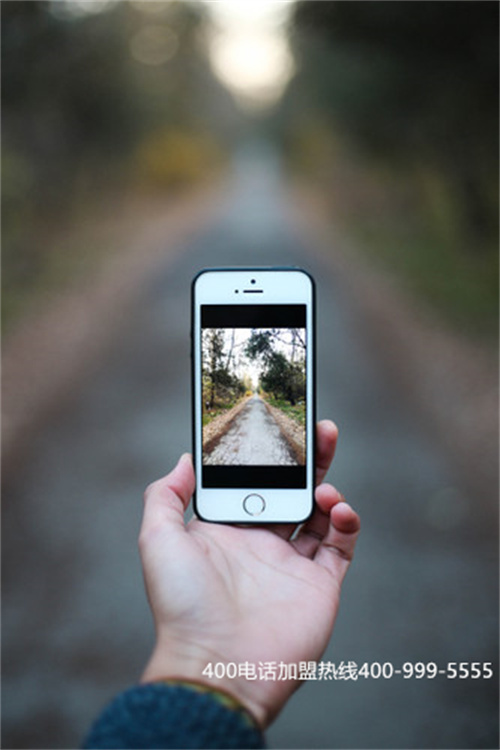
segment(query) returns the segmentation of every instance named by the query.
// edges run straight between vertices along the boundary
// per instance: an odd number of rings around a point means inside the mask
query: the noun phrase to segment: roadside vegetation
[[[291,168],[315,190],[337,235],[348,239],[351,252],[386,272],[448,324],[472,337],[493,340],[498,332],[498,176],[499,4],[487,2],[328,2],[301,0],[294,8],[289,34],[298,71],[287,91],[279,113],[280,130],[287,144]]]
[[[98,274],[104,260],[120,253],[120,218],[147,213],[149,204],[163,201],[164,209],[173,196],[218,178],[224,168],[239,117],[230,96],[212,73],[202,41],[208,22],[206,8],[188,3],[113,2],[109,3],[33,2],[0,3],[2,34],[2,139],[3,261],[2,330],[9,330],[30,306],[72,286],[79,287]],[[107,221],[116,217],[116,230]]]
[[[253,331],[246,348],[247,356],[253,361],[260,361],[262,368],[259,384],[260,395],[271,405],[280,410],[300,425],[305,425],[305,396],[306,388],[305,365],[305,339],[303,329],[291,328],[284,333],[281,329],[273,329],[266,331]]]
[[[221,414],[228,411],[245,398],[253,395],[252,384],[248,378],[238,378],[232,371],[234,351],[234,335],[227,351],[225,347],[225,340],[224,329],[216,328],[204,329],[202,336],[202,357],[203,361],[202,380],[203,427],[208,424]]]
[[[223,401],[218,399],[214,404],[213,408],[203,408],[202,425],[205,426],[209,424],[218,417],[223,414],[225,414],[245,399],[253,395],[251,391],[246,393],[237,398]]]
[[[289,402],[282,398],[278,398],[269,393],[261,392],[260,394],[263,399],[272,406],[279,409],[288,417],[302,427],[305,427],[305,401],[300,401],[295,405],[292,406]]]
[[[230,410],[240,402],[251,397],[257,393],[271,405],[279,409],[301,426],[305,421],[305,330],[298,328],[249,329],[243,332],[239,329],[205,328],[202,332],[202,381],[203,425],[207,425],[220,415]],[[254,382],[249,373],[257,367],[258,381]]]

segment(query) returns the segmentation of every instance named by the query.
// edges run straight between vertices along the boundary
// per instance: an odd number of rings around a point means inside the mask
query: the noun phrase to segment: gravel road
[[[267,409],[260,395],[254,395],[248,402],[242,410],[236,417],[230,427],[210,454],[203,460],[206,465],[296,465],[296,462],[276,422]]]
[[[154,637],[136,548],[144,486],[170,469],[182,451],[190,449],[189,286],[193,276],[202,266],[292,264],[305,266],[317,280],[318,417],[334,417],[341,431],[337,454],[329,476],[362,516],[362,531],[354,562],[347,576],[334,634],[323,659],[334,662],[390,662],[399,670],[403,663],[493,662],[494,679],[403,679],[313,680],[296,693],[267,733],[270,748],[498,748],[498,530],[495,522],[496,492],[484,503],[464,489],[453,462],[403,388],[391,380],[383,350],[373,344],[369,329],[359,316],[356,294],[348,292],[342,276],[334,273],[329,260],[313,251],[314,241],[298,231],[275,153],[250,147],[238,154],[229,186],[211,219],[171,257],[168,252],[138,293],[136,307],[123,317],[121,333],[110,342],[104,359],[89,370],[84,383],[44,424],[19,470],[5,480],[3,489],[2,748],[75,748],[91,720],[112,695],[137,680],[150,653]]]

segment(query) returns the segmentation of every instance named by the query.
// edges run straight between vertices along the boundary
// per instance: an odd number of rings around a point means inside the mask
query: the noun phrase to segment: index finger
[[[317,486],[322,482],[329,469],[334,456],[338,437],[338,427],[330,420],[323,420],[317,424],[316,433],[316,465],[315,482]]]

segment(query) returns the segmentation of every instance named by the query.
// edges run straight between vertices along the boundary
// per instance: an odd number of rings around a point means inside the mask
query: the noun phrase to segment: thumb
[[[149,485],[144,493],[144,512],[141,532],[148,532],[166,523],[171,523],[184,527],[184,513],[194,491],[195,481],[191,455],[185,452],[180,458],[174,469],[167,475]]]

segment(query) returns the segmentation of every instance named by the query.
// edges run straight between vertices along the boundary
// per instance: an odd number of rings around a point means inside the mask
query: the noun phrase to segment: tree
[[[303,367],[296,363],[289,362],[284,355],[278,352],[273,352],[267,361],[267,365],[261,377],[260,382],[263,389],[267,392],[271,392],[276,399],[283,398],[289,402],[292,406],[296,405],[297,401],[305,397],[305,376]]]
[[[245,352],[251,360],[261,359],[263,370],[260,379],[260,385],[266,391],[272,393],[276,399],[282,398],[288,401],[294,407],[298,400],[305,398],[305,344],[299,329],[291,328],[284,331],[280,329],[273,329],[262,331],[253,330],[246,347]],[[298,348],[302,354],[301,359],[295,362]]]
[[[244,394],[246,390],[246,383],[230,371],[231,356],[234,345],[234,330],[228,353],[225,348],[225,329],[217,328],[203,329],[202,338],[203,378],[203,405],[206,410],[213,410],[219,401],[226,403]]]
[[[203,403],[208,409],[213,409],[215,401],[217,385],[221,380],[221,365],[224,348],[224,338],[223,329],[208,329],[203,331],[202,345],[204,386]]]
[[[464,248],[482,248],[485,242],[470,242],[471,237],[482,241],[492,237],[495,247],[498,224],[498,170],[499,4],[490,2],[422,2],[406,3],[389,1],[329,2],[303,0],[295,5],[292,38],[299,71],[289,90],[289,106],[321,113],[348,143],[397,167],[399,162],[430,166],[440,175],[458,204],[457,214],[463,226]]]

